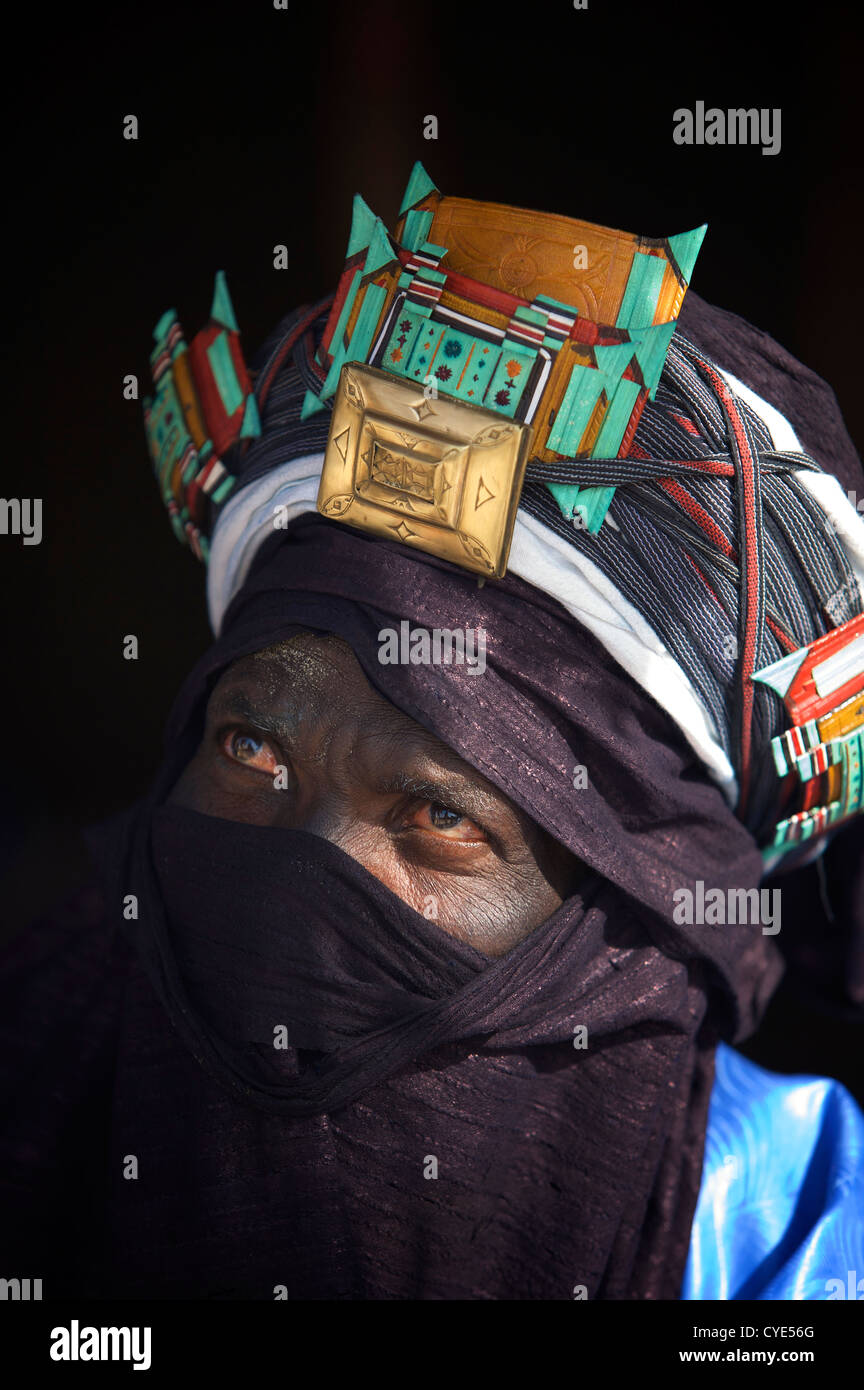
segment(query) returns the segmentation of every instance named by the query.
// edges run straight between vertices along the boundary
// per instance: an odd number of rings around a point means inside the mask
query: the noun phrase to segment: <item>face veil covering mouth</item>
[[[11,1191],[28,1261],[41,1242],[55,1260],[51,1295],[212,1299],[677,1299],[691,1243],[717,1044],[752,1034],[782,973],[778,943],[755,921],[686,924],[673,912],[677,894],[760,894],[763,836],[795,823],[770,748],[789,733],[776,666],[861,619],[864,608],[864,530],[842,488],[860,490],[860,470],[829,389],[750,325],[695,300],[687,285],[704,228],[660,241],[542,216],[567,265],[560,291],[530,230],[531,256],[487,258],[503,225],[524,233],[526,210],[444,200],[416,164],[394,235],[356,198],[348,254],[335,294],[287,315],[247,373],[225,275],[218,273],[209,323],[187,344],[173,309],[160,318],[150,359],[155,393],[143,402],[151,461],[176,535],[208,562],[208,602],[216,641],[184,685],[169,723],[164,763],[148,798],[92,835],[106,890],[93,933],[51,924],[12,979],[0,1060],[13,1082]],[[232,662],[306,630],[341,637],[378,693],[457,753],[583,865],[577,890],[504,958],[492,959],[418,915],[340,849],[315,835],[213,819],[166,800],[200,742],[207,695]],[[475,396],[468,355],[493,351],[482,394],[506,418],[539,427],[517,502],[505,577],[484,584],[437,556],[480,555],[471,533],[430,554],[403,546],[405,510],[376,539],[356,528],[361,492],[322,486],[349,441],[334,430],[341,368],[402,363],[403,384],[418,382],[441,347],[434,373],[444,396]],[[380,665],[379,634],[402,625],[485,633],[483,674],[455,665]],[[425,444],[419,458],[361,458],[375,486],[430,504]],[[609,283],[570,305],[572,252],[584,233]],[[847,947],[807,921],[802,937],[807,968]],[[427,419],[413,386],[389,425]],[[485,472],[472,496],[474,513],[493,498]],[[473,278],[478,273],[510,263],[501,287]],[[537,253],[537,284],[516,284]]]
[[[670,720],[556,603],[515,577],[484,587],[443,560],[411,553],[307,516],[262,549],[212,648],[187,681],[170,720],[166,761],[151,797],[102,833],[115,903],[134,892],[139,915],[121,926],[143,965],[124,1030],[146,1029],[148,1066],[121,1054],[114,1141],[134,1153],[143,1116],[158,1112],[159,1140],[147,1211],[120,1201],[112,1234],[143,1289],[161,1258],[180,1297],[226,1287],[241,1297],[269,1297],[277,1284],[293,1298],[619,1299],[678,1298],[698,1188],[716,1041],[750,1033],[780,975],[779,954],[758,927],[679,926],[671,919],[672,892],[700,877],[720,886],[759,883],[759,853],[717,789],[697,774],[692,753]],[[235,659],[302,630],[333,632],[351,645],[369,681],[489,778],[587,865],[576,893],[505,957],[491,959],[412,910],[341,850],[312,834],[222,821],[164,802],[199,738],[204,700],[216,677]],[[377,633],[404,620],[426,624],[445,611],[451,625],[486,630],[487,667],[481,680],[457,665],[380,667]],[[167,1259],[151,1232],[184,1231]],[[590,768],[589,786],[575,789],[571,772],[577,760]]]

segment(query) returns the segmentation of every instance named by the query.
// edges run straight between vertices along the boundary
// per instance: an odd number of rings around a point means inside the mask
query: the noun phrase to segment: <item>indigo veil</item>
[[[781,974],[780,954],[758,926],[675,925],[672,894],[681,887],[750,887],[759,884],[761,856],[669,718],[555,602],[513,576],[482,587],[456,567],[310,514],[266,542],[226,616],[221,636],[188,678],[169,722],[165,764],[151,797],[103,831],[99,843],[120,936],[132,960],[117,1066],[112,1145],[147,1157],[149,1195],[142,1204],[120,1188],[99,1259],[134,1291],[166,1296],[271,1298],[277,1285],[291,1298],[464,1299],[678,1298],[698,1190],[716,1041],[750,1034]],[[446,742],[583,861],[588,871],[560,909],[506,956],[492,960],[417,914],[338,848],[306,832],[238,825],[163,803],[198,742],[207,693],[230,662],[303,629],[337,633],[352,646],[370,682],[395,705]],[[461,666],[381,666],[377,633],[405,619],[415,626],[484,628],[487,671],[474,677]],[[127,922],[119,907],[132,893],[138,918]]]
[[[220,638],[186,682],[170,719],[164,765],[151,797],[93,835],[103,887],[89,889],[12,942],[0,980],[2,1251],[7,1267],[44,1275],[46,1297],[257,1299],[651,1299],[679,1297],[699,1184],[716,1043],[751,1034],[780,975],[779,943],[808,986],[838,997],[844,971],[859,1002],[864,996],[864,954],[841,925],[855,921],[864,942],[860,854],[846,831],[828,853],[847,856],[831,882],[838,923],[823,917],[813,868],[787,876],[780,938],[743,926],[675,925],[672,901],[676,888],[756,886],[761,858],[671,720],[559,606],[513,576],[485,586],[445,563],[308,515],[267,543],[227,615]],[[506,957],[492,961],[412,911],[337,848],[311,835],[213,820],[164,803],[198,742],[205,695],[230,662],[306,627],[343,636],[380,693],[456,750],[588,866],[574,896]],[[786,413],[821,464],[858,492],[862,475],[830,389],[753,327],[687,292],[680,322],[689,337]],[[482,678],[457,667],[379,666],[377,633],[406,619],[416,626],[485,627],[487,667]],[[302,381],[286,429],[296,449]]]

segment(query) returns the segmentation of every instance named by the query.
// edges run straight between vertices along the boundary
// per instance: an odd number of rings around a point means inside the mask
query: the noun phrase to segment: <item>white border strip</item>
[[[647,622],[594,563],[529,514],[518,512],[507,569],[557,600],[601,642],[622,668],[670,714],[733,808],[737,800],[737,784],[731,764],[718,740],[716,726],[686,674]],[[287,461],[240,491],[222,510],[212,540],[207,582],[209,616],[217,637],[228,605],[245,580],[257,550],[273,531],[276,508],[282,508],[282,525],[305,512],[314,512],[324,454],[320,452]],[[855,510],[834,476],[802,470],[797,475],[829,518],[845,548],[864,600],[864,520]],[[735,393],[747,401],[768,427],[776,450],[800,450],[801,444],[787,418],[730,373],[720,371]]]

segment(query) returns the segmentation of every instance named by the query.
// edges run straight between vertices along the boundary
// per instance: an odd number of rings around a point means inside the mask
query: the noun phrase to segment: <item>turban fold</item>
[[[761,846],[769,842],[790,792],[777,778],[770,740],[783,731],[787,714],[775,691],[750,676],[864,613],[864,525],[834,475],[822,471],[784,415],[678,331],[673,335],[655,401],[645,403],[628,457],[528,464],[507,570],[554,597],[675,720],[685,737]],[[326,317],[326,302],[288,317],[261,354],[257,388],[264,425],[263,437],[245,450],[239,487],[221,513],[212,542],[207,582],[211,622],[217,633],[231,598],[243,584],[254,556],[277,524],[314,510],[330,419],[326,411],[303,420],[303,403],[315,378],[314,351]],[[601,531],[593,535],[566,518],[552,492],[575,474],[589,486],[611,483],[614,495]],[[816,411],[805,392],[796,412],[821,458],[822,430],[828,425],[827,451],[833,462],[845,432],[824,401]],[[727,336],[720,340],[723,361],[747,375],[759,334],[728,314]],[[697,336],[718,340],[716,318],[697,302]],[[839,451],[844,482],[861,474],[850,444],[848,457]]]
[[[557,597],[515,573],[485,587],[450,565],[314,516],[314,494],[286,529],[261,542],[250,511],[224,553],[244,559],[222,592],[217,641],[189,677],[170,719],[165,761],[150,798],[92,836],[105,881],[108,921],[80,932],[67,923],[21,939],[10,973],[2,1055],[14,1103],[4,1151],[22,1194],[46,1186],[32,1152],[68,1155],[87,1229],[57,1248],[57,1232],[76,1220],[68,1199],[18,1203],[18,1249],[32,1250],[41,1212],[45,1263],[54,1289],[78,1294],[271,1299],[278,1285],[292,1298],[539,1298],[677,1298],[689,1246],[717,1039],[742,1040],[754,1029],[781,972],[777,942],[753,926],[677,925],[670,910],[676,888],[753,888],[763,871],[756,845],[680,724]],[[575,894],[507,956],[493,961],[411,910],[338,848],[305,833],[234,824],[165,804],[167,795],[198,743],[207,691],[234,659],[305,629],[341,635],[383,695],[451,746],[588,866]],[[787,412],[810,450],[820,446],[847,488],[857,480],[832,405],[787,365],[757,381],[766,359],[748,326],[710,310],[691,336]],[[270,469],[321,455],[327,422],[298,420],[313,332],[284,354],[245,482],[249,498]],[[481,679],[456,666],[379,666],[378,632],[401,622],[485,628],[488,666]],[[146,1167],[146,1184],[124,1183],[115,1156],[135,1153]],[[52,1057],[52,1086],[34,1085],[29,1059],[36,1050]],[[261,357],[258,381],[286,341],[284,323]],[[801,936],[811,977],[825,943]],[[137,920],[120,912],[129,893],[138,898]],[[211,600],[230,567],[211,570]],[[794,383],[788,402],[772,393],[779,381]],[[574,784],[574,766],[587,769],[587,786]]]
[[[228,1275],[231,1234],[202,1236],[239,1180],[257,1236],[244,1265],[245,1290],[288,1281],[291,1297],[571,1298],[574,1285],[605,1298],[677,1297],[687,1255],[717,1038],[744,1037],[753,1029],[781,973],[780,954],[758,926],[675,925],[671,895],[701,879],[721,889],[759,884],[760,854],[673,722],[558,603],[514,575],[484,587],[449,563],[308,515],[261,546],[221,625],[220,637],[189,677],[170,719],[166,761],[151,797],[102,834],[101,852],[112,875],[111,901],[135,893],[139,918],[122,924],[179,1039],[147,1079],[167,1111],[160,1142],[167,1188],[172,1163],[185,1166],[190,1104],[197,1125],[216,1105],[237,1118],[208,1140],[205,1183],[192,1166],[182,1188],[147,1208],[182,1224],[172,1276],[189,1290]],[[232,824],[164,803],[168,790],[198,742],[206,693],[230,662],[301,630],[336,633],[351,645],[369,681],[399,708],[446,742],[588,866],[578,888],[549,919],[501,959],[491,959],[417,914],[339,849],[305,832]],[[445,613],[449,624],[486,630],[486,670],[480,679],[458,665],[380,666],[378,634],[384,627],[439,625]],[[264,1232],[264,1207],[275,1204],[318,1250],[313,1273],[276,1257],[275,1237]],[[139,1212],[119,1216],[129,1253],[141,1237]],[[256,1178],[267,1145],[279,1149],[278,1173]],[[187,1074],[194,1056],[210,1078],[199,1097]],[[182,1115],[174,1113],[175,1072],[182,1077]],[[248,1137],[248,1111],[259,1112],[258,1138]],[[437,1181],[422,1178],[428,1158],[437,1160]],[[285,1028],[286,1048],[272,1046],[277,1028]]]
[[[764,874],[760,837],[776,818],[775,789],[748,742],[763,752],[778,726],[775,696],[757,689],[742,707],[742,659],[770,661],[862,613],[864,539],[839,483],[818,468],[838,442],[787,411],[794,426],[750,387],[771,392],[779,374],[753,375],[755,331],[687,296],[656,395],[645,405],[626,458],[579,460],[578,485],[615,490],[599,534],[581,534],[554,499],[576,477],[570,459],[529,462],[506,578],[485,583],[444,560],[322,518],[314,512],[330,412],[303,408],[322,389],[321,339],[333,299],[289,315],[263,349],[250,377],[238,368],[224,443],[204,444],[192,486],[221,507],[212,536],[207,592],[216,640],[186,681],[169,720],[164,763],[147,798],[92,834],[107,889],[111,998],[97,1017],[99,1057],[111,1059],[106,1153],[147,1153],[147,1184],[134,1204],[121,1181],[111,1192],[99,1238],[79,1256],[74,1288],[92,1295],[271,1298],[277,1285],[292,1299],[463,1298],[471,1299],[678,1298],[687,1259],[718,1040],[739,1041],[753,1033],[783,970],[779,948],[758,923],[679,922],[676,894],[755,892]],[[200,742],[207,696],[233,661],[304,631],[336,634],[350,645],[369,682],[397,707],[453,749],[582,862],[586,870],[562,907],[503,957],[493,959],[426,920],[336,846],[308,833],[222,821],[170,804],[169,793]],[[380,665],[380,633],[401,625],[484,631],[486,667],[481,679],[459,665]],[[186,482],[187,455],[168,449],[183,400],[183,376],[149,411],[154,439],[165,446],[167,492]],[[237,330],[223,290],[198,354]],[[156,363],[160,376],[186,350],[169,315]],[[83,985],[56,1012],[57,1038],[90,1005]],[[25,1153],[34,1121],[25,1103],[10,1145]],[[755,458],[755,503],[742,509],[740,485]],[[59,991],[51,971],[42,971],[46,1018]],[[755,555],[760,582],[746,582]]]
[[[860,611],[861,533],[836,480],[820,473],[784,414],[850,487],[857,479],[825,400],[814,411],[812,382],[776,398],[789,367],[758,376],[769,355],[741,321],[709,311],[690,294],[655,401],[646,406],[628,459],[611,461],[622,475],[599,536],[568,531],[552,500],[556,464],[528,472],[507,577],[484,585],[447,561],[363,534],[314,513],[329,412],[304,416],[303,401],[322,384],[314,359],[331,301],[289,315],[264,347],[253,372],[262,428],[234,466],[239,480],[213,531],[207,594],[217,640],[187,680],[170,719],[165,762],[150,797],[95,837],[116,904],[135,893],[139,917],[116,922],[118,939],[132,946],[122,1013],[112,1141],[131,1152],[147,1116],[160,1127],[152,1198],[145,1207],[113,1203],[111,1259],[93,1262],[92,1285],[122,1267],[129,1291],[152,1292],[171,1236],[169,1294],[268,1298],[277,1283],[293,1298],[571,1298],[575,1287],[596,1298],[677,1298],[688,1252],[717,1039],[743,1040],[755,1029],[783,968],[779,949],[758,925],[681,924],[672,909],[679,890],[755,891],[764,871],[754,832],[774,810],[757,770],[747,825],[734,813],[742,758],[736,740],[735,659],[719,639],[742,631],[734,490],[728,477],[675,478],[671,459],[728,460],[727,388],[750,447],[765,464],[760,544],[770,561],[759,604],[775,617],[786,574],[802,575],[796,528],[830,515],[811,548],[812,568],[781,614],[799,642]],[[502,958],[493,960],[421,917],[334,845],[303,832],[222,822],[165,802],[200,739],[206,695],[234,660],[305,630],[336,634],[350,644],[370,684],[488,778],[587,867],[577,889],[551,917]],[[487,666],[481,680],[457,665],[380,665],[379,634],[406,621],[413,627],[484,630]],[[754,726],[763,743],[771,732],[770,701],[757,693]],[[774,626],[761,624],[765,660],[783,649]],[[715,519],[714,554],[705,547],[705,516]],[[835,584],[841,609],[825,614]],[[717,371],[713,400],[703,385]],[[273,529],[278,504],[287,529]]]

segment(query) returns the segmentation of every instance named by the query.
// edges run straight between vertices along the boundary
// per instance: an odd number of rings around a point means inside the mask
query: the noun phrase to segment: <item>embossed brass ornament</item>
[[[326,516],[430,553],[486,577],[502,577],[506,571],[515,518],[531,444],[532,426],[503,418],[499,413],[443,395],[428,400],[421,387],[358,362],[343,365],[336,394],[317,502],[318,511]]]

